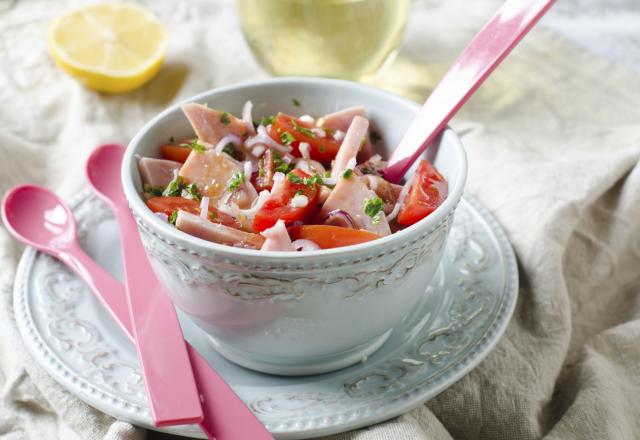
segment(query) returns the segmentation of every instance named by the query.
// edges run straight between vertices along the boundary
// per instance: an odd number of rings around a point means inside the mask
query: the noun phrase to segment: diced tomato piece
[[[190,144],[194,139],[185,139],[175,143],[162,145],[160,148],[163,159],[171,160],[184,163],[192,150],[187,146],[182,145],[185,144]]]
[[[292,240],[303,239],[311,240],[323,249],[347,246],[358,244],[381,238],[378,234],[362,229],[353,229],[344,227],[328,225],[304,225],[300,226],[295,226],[288,229],[289,234]]]
[[[315,214],[317,210],[317,199],[320,186],[316,183],[307,184],[303,183],[293,183],[289,178],[285,178],[285,181],[278,185],[263,205],[257,212],[254,218],[253,227],[254,231],[262,231],[271,227],[276,223],[278,219],[283,219],[285,223],[290,224],[296,221],[304,221],[312,218]],[[294,207],[289,203],[297,193],[307,196],[308,201],[307,205],[303,207]],[[312,177],[300,169],[296,169],[291,172],[303,179]]]
[[[304,141],[310,145],[310,158],[327,165],[335,158],[341,143],[332,138],[327,129],[327,135],[321,138],[310,132],[315,126],[288,115],[278,112],[268,134],[278,143],[290,145],[294,148],[292,154],[298,157],[302,156],[299,150],[299,144]],[[289,133],[292,137],[291,143],[285,142],[288,135],[284,133]]]
[[[258,174],[254,181],[254,185],[259,192],[263,190],[271,190],[273,183],[273,177],[275,173],[276,164],[275,161],[275,152],[269,148],[260,158],[259,161]]]
[[[431,163],[425,160],[421,160],[416,173],[417,175],[411,188],[397,217],[397,222],[402,225],[409,226],[428,216],[445,200],[448,194],[448,189],[447,182]]]
[[[169,216],[176,210],[181,210],[198,215],[200,214],[200,202],[198,201],[175,196],[173,197],[154,197],[145,201],[150,210],[154,212],[161,212]],[[208,220],[231,227],[238,229],[243,229],[239,223],[231,216],[218,210],[210,204]]]

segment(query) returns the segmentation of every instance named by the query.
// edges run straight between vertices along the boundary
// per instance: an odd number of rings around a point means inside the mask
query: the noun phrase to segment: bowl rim
[[[434,230],[455,208],[462,196],[467,176],[467,157],[462,143],[458,135],[450,127],[446,128],[438,139],[447,136],[451,141],[460,169],[458,180],[449,183],[449,193],[446,199],[433,213],[413,225],[384,237],[360,244],[301,253],[297,251],[266,251],[233,247],[208,241],[178,230],[171,226],[149,210],[136,190],[131,171],[138,168],[131,166],[132,161],[137,160],[137,146],[145,135],[172,113],[177,111],[185,103],[206,100],[217,94],[231,92],[251,87],[259,87],[275,85],[338,86],[347,89],[354,89],[411,107],[417,112],[421,108],[418,103],[387,91],[359,83],[346,80],[311,77],[279,77],[269,79],[243,82],[217,87],[180,100],[153,117],[136,133],[127,146],[121,168],[121,181],[129,207],[139,223],[143,223],[147,229],[155,229],[155,234],[160,238],[166,237],[178,242],[188,243],[189,246],[211,252],[223,257],[267,258],[277,260],[296,259],[296,261],[317,259],[321,257],[345,257],[372,251],[381,253],[385,247],[399,244],[416,236],[421,232]]]

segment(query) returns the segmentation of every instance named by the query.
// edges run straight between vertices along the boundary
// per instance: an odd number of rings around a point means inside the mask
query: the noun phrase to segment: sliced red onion
[[[322,180],[323,180],[323,184],[326,185],[334,186],[337,184],[338,180],[338,178],[336,177],[323,177]]]
[[[300,142],[298,148],[301,154],[304,159],[308,160],[311,158],[310,155],[310,144],[306,142]]]
[[[311,116],[307,114],[300,116],[298,119],[303,122],[313,124],[315,123],[315,119]]]
[[[248,221],[252,223],[256,213],[264,204],[270,195],[270,191],[264,190],[260,192],[250,208],[246,209],[239,209],[236,204],[235,207],[234,217],[237,218],[239,214],[244,215]]]
[[[302,208],[306,207],[309,203],[309,200],[307,196],[303,194],[296,194],[290,201],[289,203],[291,207],[298,208]]]
[[[292,156],[288,154],[284,154],[286,155],[282,156],[282,160],[287,164],[291,164],[295,158]]]
[[[264,145],[273,148],[282,153],[288,154],[292,151],[291,147],[281,145],[275,141],[268,135],[267,130],[264,126],[260,125],[257,130],[257,134],[255,136],[248,138],[245,142],[245,146],[250,149],[256,145]]]
[[[267,148],[263,145],[257,145],[251,150],[251,154],[255,157],[259,158],[260,157],[265,153],[266,149]]]
[[[411,187],[413,183],[416,178],[416,174],[414,174],[405,184],[402,189],[400,193],[392,211],[386,216],[388,223],[394,220],[398,214]]]
[[[313,173],[310,168],[309,163],[307,160],[302,159],[298,161],[297,162],[295,166],[296,169],[300,169],[306,173],[310,174],[314,174]]]
[[[204,219],[208,219],[208,212],[209,208],[210,198],[206,196],[204,196],[201,201],[200,208],[200,217]]]
[[[347,212],[341,209],[337,209],[328,213],[323,220],[322,223],[328,225],[338,226],[345,227],[353,229],[355,228],[355,222],[351,215]]]
[[[244,185],[252,200],[255,200],[258,196],[258,194],[250,179],[253,173],[253,164],[249,161],[244,161]]]
[[[344,139],[346,133],[345,132],[340,130],[336,130],[333,135],[333,137],[336,141],[340,141]]]
[[[243,106],[242,115],[242,119],[244,124],[247,129],[247,132],[251,135],[255,135],[256,133],[252,118],[252,112],[253,104],[249,99]]]
[[[154,214],[167,223],[169,218],[168,215],[163,212],[155,212]]]
[[[307,239],[299,239],[292,242],[293,247],[298,251],[312,251],[321,250],[321,247],[319,245],[312,241]]]
[[[221,153],[222,153],[225,146],[229,143],[231,143],[238,147],[242,145],[242,139],[238,136],[233,134],[229,134],[220,139],[220,140],[216,145],[214,149],[216,153],[220,154]]]
[[[312,128],[311,131],[316,137],[321,138],[325,138],[326,136],[326,131],[321,128]]]

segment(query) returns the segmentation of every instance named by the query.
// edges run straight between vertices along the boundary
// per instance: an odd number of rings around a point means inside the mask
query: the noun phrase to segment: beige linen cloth
[[[516,250],[521,283],[516,311],[504,337],[483,363],[470,374],[419,409],[379,425],[331,437],[336,440],[437,439],[640,439],[640,148],[640,77],[592,56],[542,27],[534,31],[467,105],[453,125],[462,135],[471,161],[467,192],[479,198],[501,222]],[[125,96],[104,96],[86,90],[57,69],[47,55],[44,35],[47,23],[56,14],[79,1],[2,1],[0,5],[0,191],[25,180],[44,184],[67,196],[83,188],[83,163],[93,147],[104,141],[127,142],[144,122],[172,102],[219,85],[266,77],[254,62],[240,34],[233,2],[212,0],[163,2],[149,0],[146,4],[166,22],[173,36],[167,63],[151,84]],[[21,342],[13,316],[11,295],[14,272],[21,249],[0,227],[0,439],[139,439],[146,432],[91,409],[59,386],[33,361]],[[499,1],[415,1],[405,44],[396,62],[374,83],[420,101],[424,99],[464,44],[497,7]]]

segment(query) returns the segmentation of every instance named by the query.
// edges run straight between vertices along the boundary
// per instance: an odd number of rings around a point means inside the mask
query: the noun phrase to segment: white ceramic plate
[[[394,329],[388,341],[370,357],[351,367],[328,374],[304,377],[279,377],[253,372],[228,362],[214,351],[206,335],[185,318],[181,319],[186,337],[220,373],[274,435],[280,439],[301,439],[345,431],[385,420],[412,409],[438,394],[478,365],[496,343],[508,324],[516,301],[518,284],[516,263],[511,247],[503,232],[488,212],[472,199],[464,198],[458,208],[441,267],[426,291],[421,304]],[[89,289],[55,259],[27,248],[20,262],[14,292],[15,315],[22,335],[33,356],[58,382],[87,403],[115,417],[153,429],[134,348],[104,311]],[[114,275],[120,278],[121,266],[116,225],[108,208],[88,193],[82,193],[72,204],[81,241],[87,252]],[[162,430],[184,436],[202,436],[196,426],[181,426]]]

